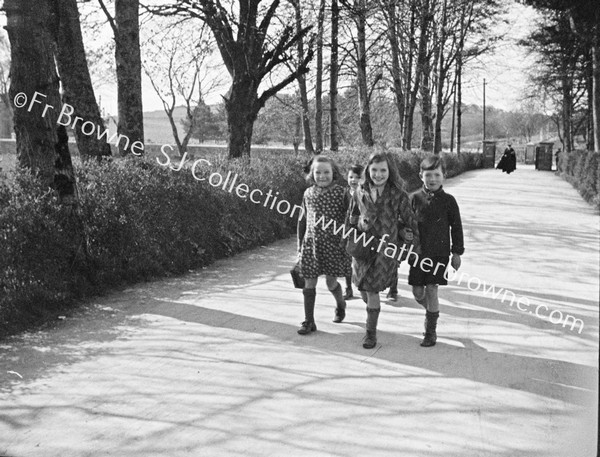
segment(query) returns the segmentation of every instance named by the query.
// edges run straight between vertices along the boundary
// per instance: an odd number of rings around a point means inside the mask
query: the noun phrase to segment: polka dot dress
[[[339,228],[344,222],[347,208],[347,191],[339,185],[333,184],[326,188],[313,186],[305,191],[303,203],[306,211],[306,230],[302,244],[301,253],[301,263],[302,273],[305,278],[315,278],[322,275],[328,275],[336,277],[351,276],[351,257],[346,253],[342,240],[341,230],[336,236],[333,232],[335,222]],[[331,224],[326,224],[331,220]]]

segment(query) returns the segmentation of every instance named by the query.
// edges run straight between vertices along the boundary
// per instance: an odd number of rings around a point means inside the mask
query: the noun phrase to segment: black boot
[[[376,331],[379,313],[380,313],[380,309],[367,308],[366,334],[363,340],[363,348],[370,349],[374,348],[377,344]]]
[[[434,312],[426,311],[424,340],[419,344],[423,347],[430,347],[436,345],[437,336],[436,332],[437,322],[439,316],[439,312]]]
[[[388,298],[395,301],[397,299],[398,293],[397,285],[392,285],[394,286],[391,286],[387,295],[386,298]]]
[[[342,291],[342,286],[338,283],[335,289],[330,291],[334,297],[336,301],[336,306],[335,315],[333,321],[335,323],[341,323],[345,317],[346,303]]]
[[[346,287],[344,297],[345,300],[349,300],[349,299],[353,298],[353,291],[352,287],[351,276],[349,276],[345,278],[346,280]]]
[[[316,294],[316,289],[309,289],[305,288],[303,291],[304,299],[305,321],[301,325],[297,332],[302,335],[308,334],[317,330],[316,325],[314,321],[314,313]]]

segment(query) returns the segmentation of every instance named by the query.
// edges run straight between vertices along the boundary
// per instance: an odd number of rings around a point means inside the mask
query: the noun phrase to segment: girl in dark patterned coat
[[[396,170],[392,157],[388,153],[378,152],[372,154],[366,167],[365,181],[354,193],[349,212],[349,225],[357,224],[357,229],[380,240],[374,256],[367,260],[353,258],[352,264],[353,272],[353,281],[367,305],[367,314],[366,333],[362,347],[369,349],[377,345],[376,330],[380,309],[380,301],[379,292],[393,285],[396,280],[396,272],[399,262],[395,254],[398,246],[402,245],[402,238],[409,241],[412,234],[413,250],[418,253],[419,238],[417,221],[410,206],[407,193],[402,189],[403,183]],[[351,215],[357,213],[356,208],[360,214],[356,222]],[[407,227],[399,234],[399,225]]]
[[[316,296],[316,287],[319,276],[325,275],[327,287],[335,298],[336,304],[335,316],[332,322],[341,323],[345,317],[346,303],[343,296],[342,288],[336,278],[351,275],[351,261],[342,244],[342,233],[333,234],[334,225],[343,226],[349,202],[349,194],[346,189],[334,182],[340,178],[338,168],[331,159],[323,156],[317,156],[312,161],[306,180],[313,185],[305,191],[303,199],[303,216],[298,222],[298,248],[301,272],[305,280],[305,286],[303,290],[305,319],[298,330],[299,334],[305,335],[317,330],[314,318],[314,311]]]

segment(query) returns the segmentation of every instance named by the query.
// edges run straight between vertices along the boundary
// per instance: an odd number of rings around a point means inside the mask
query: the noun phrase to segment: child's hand
[[[451,261],[451,265],[454,270],[458,270],[460,268],[461,264],[461,260],[460,255],[459,255],[455,253],[455,254],[452,255]]]

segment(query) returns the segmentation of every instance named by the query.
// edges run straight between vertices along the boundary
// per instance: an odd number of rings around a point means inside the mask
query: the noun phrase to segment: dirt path
[[[406,287],[406,264],[400,269],[400,300],[382,303],[379,344],[373,351],[361,348],[366,313],[362,301],[350,300],[345,324],[332,324],[333,301],[322,283],[318,288],[316,319],[320,331],[305,338],[295,333],[302,316],[301,292],[292,289],[288,271],[294,259],[295,240],[286,240],[220,262],[184,277],[143,284],[93,301],[83,311],[58,322],[51,330],[18,336],[0,344],[0,456],[80,457],[85,456],[302,456],[587,457],[596,456],[598,388],[598,343],[599,241],[598,216],[567,183],[550,173],[521,168],[509,176],[496,170],[473,171],[446,183],[460,204],[466,230],[466,244],[461,283],[442,288],[438,346],[427,349],[419,347],[424,315]],[[538,306],[544,316],[555,310],[583,320],[583,331],[540,319],[532,313]],[[478,281],[515,294],[523,311],[509,301],[475,289]]]

